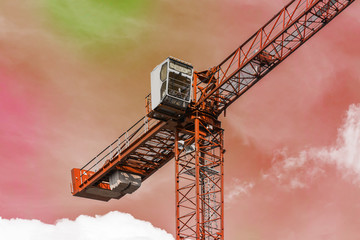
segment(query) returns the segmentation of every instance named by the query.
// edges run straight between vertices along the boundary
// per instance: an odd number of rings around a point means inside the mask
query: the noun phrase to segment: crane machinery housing
[[[235,101],[333,19],[356,0],[292,0],[245,42],[219,64],[204,71],[194,71],[191,64],[172,57],[167,58],[151,72],[151,93],[145,99],[146,115],[81,168],[73,168],[71,172],[72,179],[71,192],[75,196],[104,201],[118,199],[137,190],[144,181],[172,159],[175,158],[176,209],[176,239],[196,239],[207,240],[224,239],[224,137],[224,132],[218,117]]]

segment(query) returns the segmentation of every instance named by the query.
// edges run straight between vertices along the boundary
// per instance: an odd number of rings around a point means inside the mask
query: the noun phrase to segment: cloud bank
[[[275,154],[271,168],[268,173],[263,174],[263,179],[269,179],[286,188],[291,189],[305,188],[309,186],[313,180],[321,176],[326,173],[326,167],[335,165],[342,177],[356,184],[360,184],[360,104],[352,104],[348,109],[344,123],[338,130],[338,134],[336,142],[333,146],[318,148],[310,148],[302,151],[296,156],[287,156],[287,151],[284,149]]]
[[[344,179],[356,185],[360,186],[360,104],[351,104],[348,109],[342,125],[338,130],[337,138],[332,146],[305,149],[294,156],[289,156],[286,148],[279,150],[274,154],[270,168],[261,174],[261,178],[257,181],[241,181],[236,178],[233,179],[225,196],[226,203],[232,202],[241,196],[249,195],[256,185],[269,182],[285,190],[303,189],[308,188],[318,179],[328,174],[329,169],[336,169],[337,173]]]
[[[1,239],[8,240],[62,240],[66,239],[89,240],[96,240],[100,239],[113,240],[174,240],[173,236],[165,231],[155,227],[151,223],[135,219],[131,214],[127,214],[114,211],[105,215],[92,217],[81,215],[73,221],[66,219],[61,219],[54,225],[42,223],[41,221],[37,220],[13,219],[2,219],[0,216],[0,231]]]

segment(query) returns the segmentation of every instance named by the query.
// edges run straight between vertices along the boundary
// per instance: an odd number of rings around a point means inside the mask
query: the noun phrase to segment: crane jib
[[[285,7],[255,34],[220,64],[216,67],[217,71],[214,75],[216,79],[216,83],[212,82],[212,85],[201,82],[197,84],[195,106],[198,109],[209,112],[218,117],[228,106],[249,89],[306,41],[319,31],[323,27],[353,2],[354,0],[337,0],[322,1],[318,0],[314,1],[299,0],[293,2]]]

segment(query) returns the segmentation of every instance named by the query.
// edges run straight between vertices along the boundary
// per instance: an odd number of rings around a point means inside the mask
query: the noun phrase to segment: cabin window
[[[167,62],[163,64],[161,68],[160,74],[160,78],[163,83],[166,79],[167,77],[168,62],[167,64]]]
[[[191,84],[191,79],[179,73],[170,72],[169,75],[168,93],[169,95],[177,98],[182,100],[189,101],[190,96]]]

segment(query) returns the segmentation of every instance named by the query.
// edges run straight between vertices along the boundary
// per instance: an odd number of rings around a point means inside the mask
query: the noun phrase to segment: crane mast
[[[356,0],[292,0],[252,36],[219,64],[204,71],[193,71],[191,64],[170,57],[153,70],[152,77],[152,93],[145,98],[147,114],[82,168],[73,168],[72,173],[71,193],[76,196],[105,201],[112,199],[118,199],[137,190],[145,180],[173,158],[175,158],[176,202],[176,239],[196,239],[207,240],[224,239],[224,132],[218,117],[235,101],[345,9]]]

